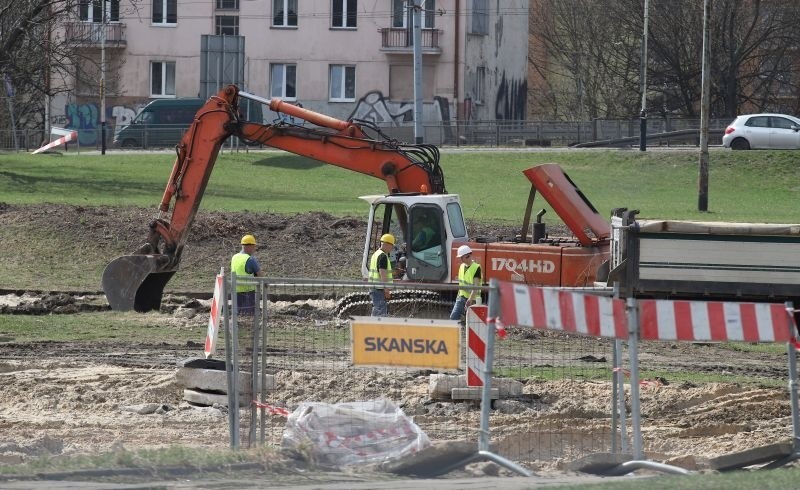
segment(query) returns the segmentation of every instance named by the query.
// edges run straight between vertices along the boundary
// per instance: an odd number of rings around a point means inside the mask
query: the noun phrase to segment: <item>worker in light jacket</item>
[[[231,271],[239,277],[251,276],[262,277],[264,274],[257,259],[254,255],[256,244],[256,238],[251,234],[247,234],[242,237],[241,242],[241,251],[233,255],[231,259]],[[236,290],[237,298],[238,315],[251,316],[254,314],[255,301],[255,285],[251,284],[237,284]]]
[[[481,266],[472,259],[472,249],[467,245],[461,245],[457,251],[457,257],[461,262],[458,275],[459,286],[479,286],[481,283]],[[465,313],[466,308],[474,304],[480,304],[480,291],[460,289],[458,294],[450,316],[450,320],[460,320]]]
[[[385,285],[393,283],[393,270],[391,262],[388,255],[392,250],[395,244],[395,237],[389,233],[381,235],[380,243],[380,247],[371,255],[368,281],[375,284],[370,291],[370,294],[373,304],[371,316],[386,316],[388,312],[387,300],[391,299],[391,292]]]

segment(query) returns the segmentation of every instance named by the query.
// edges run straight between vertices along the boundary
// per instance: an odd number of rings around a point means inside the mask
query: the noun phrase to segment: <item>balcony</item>
[[[73,45],[79,46],[99,48],[101,45],[103,32],[105,31],[105,46],[108,48],[123,48],[126,46],[125,33],[125,25],[120,23],[108,23],[104,24],[92,22],[71,22],[65,24],[65,37],[67,42]]]
[[[390,54],[413,54],[413,34],[411,28],[379,28],[382,40],[381,51]],[[441,29],[422,29],[421,37],[422,39],[422,54],[440,55],[442,51],[440,44]]]

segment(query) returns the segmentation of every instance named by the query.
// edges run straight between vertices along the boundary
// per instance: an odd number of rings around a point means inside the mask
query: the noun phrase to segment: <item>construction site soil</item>
[[[44,326],[53,315],[108,310],[94,283],[74,286],[76,293],[49,290],[46,276],[39,286],[24,292],[4,284],[0,304],[0,465],[16,464],[42,457],[181,445],[217,448],[228,447],[227,412],[219,407],[196,407],[182,400],[182,390],[174,378],[178,360],[202,356],[202,338],[176,343],[126,344],[111,340],[100,342],[19,342],[3,324],[8,314],[39,314]],[[643,367],[668,374],[642,389],[642,412],[646,420],[646,447],[649,458],[696,470],[708,469],[711,458],[791,439],[791,409],[785,384],[788,375],[786,355],[711,345],[661,343],[644,345],[640,357]],[[336,218],[320,212],[290,216],[245,213],[199,212],[182,259],[188,278],[175,277],[176,290],[209,293],[208,281],[227,261],[243,233],[254,233],[259,240],[258,254],[271,277],[358,278],[365,224],[361,218]],[[32,228],[56,230],[64,242],[74,243],[76,249],[97,250],[97,243],[104,245],[109,258],[135,249],[142,241],[150,211],[50,205],[28,206],[0,205],[0,222],[5,228],[21,222]],[[607,417],[611,398],[608,384],[572,380],[557,381],[523,380],[527,401],[495,421],[502,433],[530,432],[539,419],[559,420],[591,438],[599,418]],[[153,317],[177,329],[208,324],[208,303],[185,294],[168,294],[162,311]],[[688,371],[777,380],[771,387],[756,384],[675,382],[668,373]],[[420,387],[408,386],[403,404],[407,412],[421,415],[437,409],[456,420],[460,412],[432,404]],[[531,469],[544,474],[568,474],[566,459],[539,462]],[[471,235],[512,236],[515,229],[480,225],[471,228]],[[278,393],[276,399],[313,401],[314,393]],[[485,464],[455,476],[497,474]],[[199,314],[190,317],[176,314],[189,301]],[[333,384],[346,387],[359,382],[355,373]],[[408,377],[395,383],[419,384],[419,379]],[[297,465],[287,465],[286,474],[297,474]],[[518,329],[512,335],[528,335]],[[58,258],[69,263],[71,257]]]

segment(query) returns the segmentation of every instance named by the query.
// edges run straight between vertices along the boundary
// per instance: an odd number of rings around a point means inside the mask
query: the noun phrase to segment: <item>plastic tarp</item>
[[[380,463],[410,455],[430,445],[427,435],[398,407],[388,400],[379,400],[333,404],[313,402],[304,402],[288,416],[282,439],[282,447],[307,456],[316,464],[321,466],[336,467],[365,464]]]

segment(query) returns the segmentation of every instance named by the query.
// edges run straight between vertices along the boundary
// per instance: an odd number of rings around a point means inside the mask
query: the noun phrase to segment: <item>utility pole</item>
[[[106,150],[106,114],[105,85],[106,64],[105,55],[106,33],[106,11],[110,6],[108,0],[103,0],[101,11],[101,55],[100,70],[101,74],[100,81],[100,90],[101,108],[100,112],[101,124],[101,154],[105,156]]]
[[[646,151],[647,141],[647,107],[646,103],[647,85],[647,66],[648,44],[649,3],[649,0],[645,0],[644,5],[643,34],[641,60],[641,71],[640,75],[641,83],[641,101],[640,124],[640,151]]]
[[[710,0],[704,0],[703,11],[702,75],[701,88],[701,111],[700,134],[699,176],[698,189],[698,210],[704,212],[708,210],[708,187],[709,165],[708,139],[709,127],[710,97],[710,61],[709,22]]]
[[[422,53],[421,18],[422,0],[413,0],[412,12],[413,24],[412,30],[413,50],[413,65],[414,87],[414,132],[416,144],[422,144],[424,141],[422,120],[423,116],[423,98],[422,75]]]

